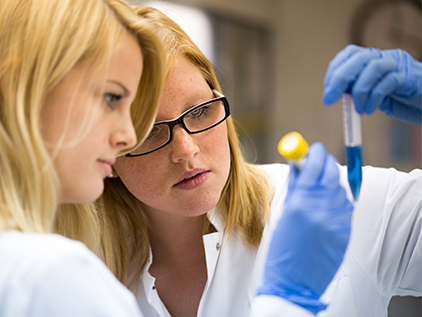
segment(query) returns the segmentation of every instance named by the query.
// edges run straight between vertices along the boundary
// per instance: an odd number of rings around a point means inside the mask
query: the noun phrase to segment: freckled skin
[[[144,209],[149,214],[157,212],[189,217],[202,215],[211,210],[217,203],[228,177],[230,166],[230,153],[226,125],[224,122],[219,125],[207,131],[197,134],[189,134],[179,125],[173,128],[173,139],[171,143],[158,151],[136,158],[119,157],[114,167],[116,171],[130,192],[141,201]],[[214,94],[206,82],[198,68],[184,57],[179,57],[165,85],[156,121],[169,120],[174,119],[191,107],[200,103],[214,98]],[[203,169],[208,171],[206,183],[192,190],[185,190],[173,187],[185,172],[194,169]]]

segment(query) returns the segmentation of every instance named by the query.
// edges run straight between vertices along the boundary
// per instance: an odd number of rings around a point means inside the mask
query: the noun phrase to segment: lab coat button
[[[219,242],[218,244],[217,242],[216,246],[216,250],[219,251],[221,247]]]

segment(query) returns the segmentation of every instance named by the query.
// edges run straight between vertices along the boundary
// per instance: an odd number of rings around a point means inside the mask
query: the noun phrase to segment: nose
[[[199,151],[199,147],[195,142],[193,136],[183,129],[182,125],[178,125],[173,128],[173,138],[170,144],[171,148],[171,158],[173,162],[177,163],[183,161],[187,161],[193,158]]]
[[[111,140],[113,147],[117,148],[119,152],[135,146],[137,141],[137,136],[133,124],[130,113],[124,116],[121,121],[119,127],[113,135]]]

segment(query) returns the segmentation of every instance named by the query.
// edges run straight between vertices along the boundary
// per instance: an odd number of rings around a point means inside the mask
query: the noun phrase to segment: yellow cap
[[[304,138],[297,132],[290,132],[283,137],[280,141],[278,145],[278,150],[281,155],[287,160],[296,160],[301,158],[305,156],[308,148],[308,144]]]

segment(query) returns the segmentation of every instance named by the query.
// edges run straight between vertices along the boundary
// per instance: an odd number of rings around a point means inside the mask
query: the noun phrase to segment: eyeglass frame
[[[156,122],[153,126],[166,124],[169,128],[169,138],[164,144],[157,148],[153,150],[144,153],[134,154],[128,153],[123,156],[127,157],[137,157],[152,153],[162,148],[167,145],[172,141],[173,137],[173,128],[180,124],[185,131],[189,134],[195,134],[203,132],[213,128],[218,125],[225,121],[230,115],[230,109],[228,101],[226,97],[215,89],[213,89],[213,92],[217,97],[204,102],[194,106],[188,109],[175,119]],[[186,126],[183,120],[186,115],[191,112],[199,108],[211,103],[215,102],[218,101],[222,101],[225,111],[225,116],[221,120],[207,128],[197,131],[191,132]]]

